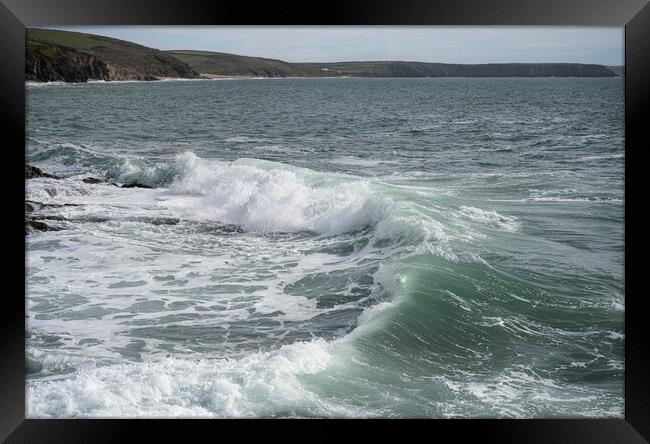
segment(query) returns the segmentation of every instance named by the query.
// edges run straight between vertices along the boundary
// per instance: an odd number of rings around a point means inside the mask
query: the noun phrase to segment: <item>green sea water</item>
[[[27,235],[27,415],[37,417],[623,417],[624,364],[624,131],[623,80],[619,78],[507,78],[369,79],[353,78],[89,83],[27,85],[27,163],[65,178],[27,180],[26,199],[36,203],[38,216],[57,230]],[[135,181],[153,188],[121,188],[110,184]],[[107,183],[83,183],[90,176]]]

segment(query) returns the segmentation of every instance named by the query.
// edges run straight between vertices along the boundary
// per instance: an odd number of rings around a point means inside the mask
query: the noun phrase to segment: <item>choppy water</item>
[[[29,179],[26,199],[46,204],[38,212],[62,231],[33,233],[27,237],[27,302],[28,416],[436,417],[623,416],[624,210],[623,79],[509,79],[306,79],[133,83],[27,86],[27,162],[66,179]],[[88,175],[122,183],[137,180],[155,188],[142,189],[81,182]]]

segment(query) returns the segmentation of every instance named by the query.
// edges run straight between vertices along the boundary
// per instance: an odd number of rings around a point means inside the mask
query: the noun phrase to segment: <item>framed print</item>
[[[539,4],[507,1],[440,3],[433,2],[328,4],[316,13],[296,9],[280,13],[279,6],[162,2],[2,1],[2,114],[5,125],[7,220],[16,231],[21,210],[24,236],[9,235],[6,276],[11,284],[3,309],[2,438],[10,442],[63,442],[112,441],[179,431],[186,440],[259,429],[282,436],[293,427],[334,437],[338,427],[383,431],[403,427],[434,428],[461,438],[503,442],[648,442],[647,307],[631,252],[636,249],[632,195],[639,201],[643,188],[633,185],[647,141],[650,6],[641,0],[610,4],[588,0]]]

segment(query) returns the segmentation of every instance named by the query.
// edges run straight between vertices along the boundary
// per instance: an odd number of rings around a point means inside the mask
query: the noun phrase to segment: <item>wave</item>
[[[471,220],[486,224],[500,230],[512,232],[516,231],[519,227],[520,224],[516,218],[502,215],[493,210],[483,210],[479,208],[464,206],[460,206],[460,214],[465,217]]]
[[[45,182],[41,180],[30,181],[28,190],[36,200],[54,195],[67,196],[92,194],[92,190],[104,189],[104,184],[90,185],[80,183],[79,179],[89,176],[102,177],[109,182],[126,183],[136,182],[158,189],[154,205],[168,210],[178,217],[240,226],[246,231],[260,233],[285,233],[308,232],[324,235],[333,235],[356,231],[372,225],[378,238],[391,238],[396,235],[415,244],[430,239],[447,240],[448,236],[440,222],[425,214],[407,200],[402,199],[405,188],[384,185],[381,181],[344,174],[320,172],[276,162],[244,158],[230,162],[200,158],[188,151],[177,155],[173,162],[156,162],[146,158],[117,154],[112,156],[102,155],[96,147],[66,143],[41,146],[30,157],[29,162],[71,180]],[[57,164],[60,168],[47,168]]]
[[[351,349],[351,339],[382,317],[394,304],[390,301],[366,308],[359,316],[359,328],[350,335],[327,341],[322,338],[295,342],[271,351],[258,351],[237,359],[185,359],[169,357],[160,360],[121,364],[112,363],[107,359],[93,359],[68,353],[31,351],[28,357],[28,368],[52,376],[39,381],[27,381],[29,416],[38,418],[61,417],[289,417],[360,417],[377,415],[360,407],[322,398],[305,384],[303,378],[323,373],[330,367],[340,366],[340,356],[345,356]]]
[[[168,185],[178,173],[177,164],[157,163],[144,156],[136,156],[118,153],[110,155],[103,152],[102,148],[88,144],[62,143],[49,143],[33,139],[33,146],[29,149],[28,163],[39,166],[43,169],[64,177],[73,177],[98,176],[110,181],[123,182],[137,182],[154,187]]]
[[[490,265],[491,245],[507,236],[523,236],[518,218],[490,210],[464,205],[438,205],[432,193],[350,175],[316,171],[258,159],[241,159],[229,162],[201,158],[187,151],[170,163],[153,163],[145,159],[117,156],[110,160],[105,174],[123,180],[135,180],[159,186],[153,190],[124,189],[65,180],[54,186],[70,188],[57,197],[95,202],[108,197],[109,202],[136,206],[142,214],[188,220],[232,224],[243,228],[246,243],[269,234],[305,232],[310,241],[326,239],[346,245],[338,252],[329,244],[316,247],[314,256],[295,252],[319,272],[306,277],[299,265],[273,298],[284,303],[286,297],[301,296],[310,301],[308,291],[317,293],[307,320],[299,320],[312,335],[308,322],[321,314],[350,310],[357,321],[343,331],[299,341],[229,359],[167,357],[154,361],[78,365],[75,357],[32,356],[31,367],[48,377],[28,383],[28,410],[31,417],[160,417],[183,416],[203,417],[316,416],[321,417],[454,416],[460,394],[477,407],[463,415],[486,416],[548,416],[571,413],[574,405],[562,392],[567,386],[547,375],[538,379],[525,370],[499,367],[506,355],[532,353],[543,368],[569,367],[579,354],[596,377],[607,372],[621,372],[586,351],[586,340],[601,332],[558,321],[575,302],[534,286],[534,273],[501,272]],[[349,282],[356,283],[363,279],[365,298],[351,298],[351,285],[331,286],[327,283],[346,275],[331,273],[333,263],[339,272],[360,274]],[[602,395],[585,396],[586,385],[577,383],[568,388],[573,397],[590,406],[584,410],[597,417]],[[57,181],[35,179],[27,187],[44,200],[53,198],[43,190]],[[336,292],[337,302],[324,307],[317,304],[329,292]],[[602,343],[616,342],[616,326],[608,326]],[[604,316],[616,311],[611,304],[591,307]],[[170,236],[167,225],[151,225],[158,236]],[[265,284],[259,292],[268,296],[276,288]],[[538,392],[530,389],[530,381],[541,381]],[[516,406],[529,402],[530,409],[525,412]],[[470,248],[480,238],[480,249]],[[325,284],[316,283],[320,272]],[[563,351],[548,355],[549,348]]]
[[[333,174],[318,174],[310,170],[297,168],[272,162],[250,159],[241,159],[232,163],[201,159],[189,152],[177,157],[180,172],[168,188],[179,195],[170,195],[165,202],[167,206],[183,210],[200,218],[206,218],[240,226],[248,231],[261,232],[293,232],[308,231],[323,234],[335,234],[347,232],[381,221],[391,210],[392,200],[375,192],[369,181]]]
[[[206,360],[196,361],[168,358],[159,361],[131,364],[118,364],[78,371],[75,378],[28,385],[29,413],[31,417],[171,417],[180,416],[203,417],[227,417],[290,416],[292,410],[313,411],[315,415],[326,415],[328,409],[301,387],[297,375],[314,374],[324,369],[333,358],[328,349],[332,346],[323,340],[315,340],[307,343],[294,343],[276,351],[255,353],[239,360]]]
[[[67,375],[27,383],[29,417],[389,417],[393,416],[432,417],[478,416],[487,417],[574,416],[576,403],[581,403],[580,416],[622,416],[622,402],[609,391],[575,381],[569,384],[542,369],[579,367],[596,378],[606,372],[622,372],[621,362],[611,362],[596,351],[590,355],[579,351],[595,334],[604,346],[622,343],[617,331],[575,330],[574,326],[564,329],[516,313],[528,304],[510,293],[522,283],[498,278],[498,273],[477,264],[450,267],[444,259],[426,254],[386,263],[374,275],[375,284],[384,287],[392,298],[363,309],[356,328],[344,336],[328,340],[321,338],[295,342],[270,351],[255,351],[237,359],[198,359],[171,357],[145,362],[88,364]],[[536,355],[540,369],[518,365],[502,367],[503,353],[525,353]],[[44,354],[31,359],[47,362],[52,372],[67,371],[79,358],[52,358]],[[536,311],[552,309],[540,297]],[[547,346],[559,351],[554,354],[540,354]],[[459,411],[458,399],[470,404]],[[484,288],[472,289],[476,282]],[[535,298],[533,290],[526,296]]]

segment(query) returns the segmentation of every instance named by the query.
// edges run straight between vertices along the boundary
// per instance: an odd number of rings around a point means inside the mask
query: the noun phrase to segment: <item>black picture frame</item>
[[[268,1],[264,3],[179,0],[0,0],[0,120],[6,129],[2,134],[4,167],[1,175],[7,237],[4,241],[6,285],[0,308],[0,439],[10,442],[99,442],[130,441],[140,437],[150,440],[176,432],[186,441],[227,439],[228,431],[240,438],[263,430],[264,438],[335,439],[340,437],[340,428],[360,428],[362,433],[409,432],[414,425],[429,439],[452,435],[455,440],[474,439],[489,442],[641,443],[650,441],[650,370],[649,355],[650,333],[646,297],[638,275],[632,272],[634,249],[638,257],[643,256],[644,244],[632,241],[632,236],[639,236],[639,217],[632,216],[636,208],[629,200],[632,195],[639,203],[646,191],[630,182],[644,166],[643,151],[650,148],[647,135],[650,97],[650,4],[645,0],[556,0],[534,1],[513,0],[383,1],[336,1],[301,5]],[[21,214],[24,210],[24,179],[21,172],[24,156],[25,131],[24,28],[36,25],[188,25],[335,25],[546,25],[625,26],[625,371],[625,419],[540,419],[520,420],[500,419],[416,420],[313,420],[288,421],[258,420],[211,420],[25,419],[25,247]]]

